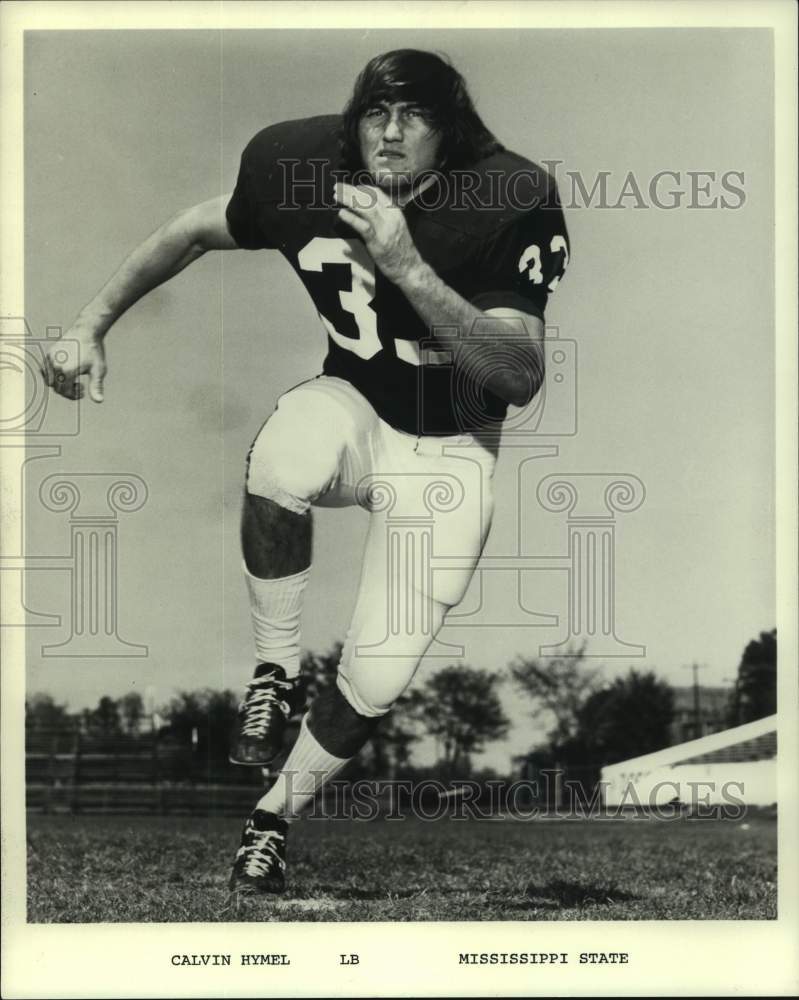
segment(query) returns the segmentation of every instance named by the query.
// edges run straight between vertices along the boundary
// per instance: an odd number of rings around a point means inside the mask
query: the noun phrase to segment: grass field
[[[776,821],[749,817],[745,823],[703,820],[537,821],[376,820],[371,822],[306,820],[293,826],[288,849],[289,888],[285,896],[231,903],[225,886],[240,833],[240,822],[223,818],[89,817],[31,815],[28,820],[28,919],[32,922],[335,921],[771,919],[776,918]]]

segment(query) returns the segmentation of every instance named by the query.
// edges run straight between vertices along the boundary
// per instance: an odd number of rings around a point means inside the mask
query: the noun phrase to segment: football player
[[[48,357],[44,372],[47,383],[68,398],[81,398],[85,374],[91,399],[103,400],[104,334],[134,301],[210,249],[276,249],[288,260],[316,306],[329,343],[322,373],[284,394],[253,442],[248,458],[242,520],[243,570],[251,607],[257,664],[241,705],[230,758],[240,764],[265,767],[280,753],[287,719],[303,710],[305,698],[300,678],[300,617],[311,558],[312,506],[356,504],[370,513],[359,591],[334,685],[318,695],[301,721],[298,738],[276,780],[246,820],[229,887],[248,894],[283,892],[287,825],[360,749],[406,687],[449,610],[462,599],[486,539],[493,509],[491,486],[499,428],[509,405],[526,406],[543,384],[543,311],[568,262],[568,238],[553,179],[540,167],[503,147],[480,120],[460,73],[436,54],[399,49],[373,58],[360,74],[344,113],[281,123],[261,130],[244,149],[234,192],[178,214],[139,247],[81,314],[68,335],[81,341],[81,362],[67,369]],[[457,558],[433,573],[416,547],[391,542],[388,527],[434,514],[434,552]]]

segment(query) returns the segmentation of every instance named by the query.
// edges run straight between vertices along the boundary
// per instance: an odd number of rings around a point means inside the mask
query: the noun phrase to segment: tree
[[[182,691],[159,712],[169,723],[170,729],[180,742],[195,747],[198,759],[206,761],[209,766],[227,767],[231,733],[236,722],[238,711],[238,699],[231,690],[216,691],[207,688],[194,691]]]
[[[141,721],[144,716],[144,704],[141,695],[137,692],[129,692],[119,700],[119,709],[124,729],[129,735],[138,735],[141,725]]]
[[[313,653],[309,651],[304,651],[301,658],[300,672],[305,681],[308,697],[311,699],[335,681],[343,647],[341,641],[336,641],[326,653]]]
[[[391,711],[383,717],[367,743],[367,747],[370,757],[370,769],[374,777],[387,777],[394,778],[398,772],[409,767],[411,746],[420,739],[417,732],[412,697],[407,695],[400,698],[392,707]]]
[[[497,691],[500,675],[463,664],[445,667],[429,677],[421,688],[414,691],[408,696],[409,707],[414,717],[418,718],[429,734],[442,741],[445,767],[452,772],[458,769],[469,771],[471,754],[481,751],[485,743],[505,736],[509,727],[509,721],[504,712]]]
[[[745,648],[738,669],[737,678],[731,701],[729,713],[729,721],[731,725],[739,725],[774,714],[776,710],[777,650],[777,634],[776,628],[768,632],[761,632],[758,639],[751,640]]]
[[[26,727],[39,732],[66,729],[71,728],[72,723],[65,704],[56,703],[50,694],[37,693],[25,702],[25,711]]]
[[[97,706],[86,715],[89,731],[97,735],[108,736],[119,735],[121,731],[121,724],[118,703],[108,696],[102,696],[99,700]]]
[[[554,718],[554,726],[548,733],[549,742],[554,745],[562,744],[574,736],[577,729],[579,712],[588,697],[599,688],[602,667],[589,668],[585,662],[586,642],[578,647],[568,646],[560,656],[542,659],[530,659],[519,657],[509,665],[511,676],[518,689],[533,701],[532,716],[535,720],[548,713]]]
[[[669,745],[670,728],[673,717],[673,690],[668,683],[657,678],[653,671],[641,674],[632,669],[628,675],[591,694],[577,713],[576,747],[585,755],[586,763],[600,766],[655,751]]]

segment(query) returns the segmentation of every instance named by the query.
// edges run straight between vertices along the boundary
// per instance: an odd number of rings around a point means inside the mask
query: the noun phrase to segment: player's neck
[[[417,196],[432,185],[437,179],[436,175],[428,173],[423,178],[419,184],[412,186],[408,193],[406,201],[402,203],[403,205]]]
[[[386,191],[394,204],[401,208],[405,206],[425,190],[431,186],[436,180],[436,174],[427,173],[418,182],[392,190],[390,189]]]

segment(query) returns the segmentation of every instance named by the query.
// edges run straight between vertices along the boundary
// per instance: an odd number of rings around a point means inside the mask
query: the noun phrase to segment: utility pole
[[[699,738],[702,734],[700,691],[698,679],[698,671],[705,668],[706,664],[698,664],[695,662],[690,665],[684,665],[693,671],[693,705],[694,727],[694,738]]]

